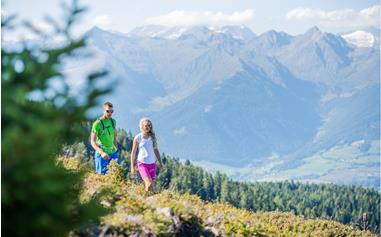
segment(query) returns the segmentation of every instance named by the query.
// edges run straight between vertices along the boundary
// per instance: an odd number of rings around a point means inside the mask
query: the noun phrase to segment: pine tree
[[[82,176],[81,172],[70,172],[56,165],[55,157],[59,152],[62,144],[70,144],[80,138],[82,130],[80,124],[87,119],[86,112],[94,106],[97,98],[110,90],[96,89],[94,84],[104,72],[94,73],[87,78],[85,91],[82,95],[81,101],[70,95],[68,87],[60,70],[63,59],[72,55],[79,49],[85,45],[84,39],[72,40],[70,28],[84,10],[75,0],[69,9],[65,25],[54,24],[59,35],[65,38],[65,44],[55,48],[43,48],[39,46],[29,47],[25,46],[20,50],[2,49],[1,72],[1,82],[2,88],[1,101],[3,110],[1,115],[2,125],[2,168],[2,190],[1,194],[2,210],[2,236],[65,236],[71,230],[97,218],[103,211],[95,200],[86,204],[80,203],[79,198]],[[3,34],[7,34],[10,22],[9,18],[2,21]],[[50,86],[53,79],[62,84],[62,88],[54,88]],[[39,97],[31,98],[32,92]]]

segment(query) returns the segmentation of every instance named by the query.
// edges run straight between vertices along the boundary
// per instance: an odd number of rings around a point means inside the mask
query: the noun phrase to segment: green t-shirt
[[[99,118],[93,124],[92,128],[92,132],[96,134],[97,138],[97,143],[105,153],[110,154],[115,153],[117,150],[114,145],[114,136],[115,132],[114,127],[117,127],[116,126],[116,122],[113,118],[114,124],[114,126],[113,125],[111,119],[107,119]],[[101,119],[104,125],[104,130],[101,123]]]

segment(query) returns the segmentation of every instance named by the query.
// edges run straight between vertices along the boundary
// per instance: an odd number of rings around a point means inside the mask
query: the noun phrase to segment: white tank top
[[[143,163],[147,164],[151,164],[156,162],[156,158],[153,147],[153,142],[151,137],[147,138],[148,139],[144,138],[142,133],[140,133],[135,136],[135,140],[136,138],[138,142],[138,156],[137,160]]]

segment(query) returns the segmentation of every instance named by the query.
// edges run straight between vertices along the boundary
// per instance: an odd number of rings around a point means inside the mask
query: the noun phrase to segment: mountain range
[[[131,129],[133,133],[138,133],[138,120],[145,115],[151,118],[157,135],[160,151],[184,159],[188,159],[210,171],[220,170],[227,173],[234,179],[250,181],[293,179],[308,182],[329,182],[360,185],[380,188],[380,58],[379,29],[371,28],[337,34],[323,32],[315,26],[299,36],[271,30],[259,35],[242,25],[217,27],[207,26],[167,27],[155,25],[146,25],[135,29],[126,34],[108,31],[95,27],[86,33],[88,48],[93,56],[86,60],[74,60],[67,63],[65,70],[70,79],[94,69],[106,68],[110,73],[105,82],[113,84],[114,92],[104,100],[111,100],[115,105],[115,116],[120,127]],[[79,87],[80,81],[73,78],[70,83]]]

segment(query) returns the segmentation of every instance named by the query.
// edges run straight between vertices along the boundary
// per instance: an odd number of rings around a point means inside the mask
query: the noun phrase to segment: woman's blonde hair
[[[152,139],[153,143],[153,147],[156,148],[157,148],[157,142],[155,132],[154,132],[152,123],[150,119],[146,117],[144,117],[140,119],[139,126],[141,130],[143,126],[144,121],[145,122],[147,122],[150,128],[149,135]]]

